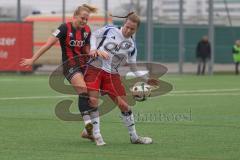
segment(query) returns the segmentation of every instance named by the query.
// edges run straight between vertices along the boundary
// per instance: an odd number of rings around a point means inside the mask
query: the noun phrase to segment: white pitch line
[[[0,100],[17,100],[32,99],[49,99],[62,98],[71,97],[75,97],[73,96],[29,96],[27,97],[8,97],[0,98]]]
[[[240,96],[240,93],[208,93],[210,94],[206,93],[202,93],[202,94],[197,93],[193,93],[189,94],[191,93],[187,94],[188,93],[184,94],[167,94],[162,96]]]
[[[172,91],[168,94],[162,96],[240,96],[240,93],[223,93],[225,92],[240,91],[240,89],[210,89],[208,90],[186,90],[176,91]],[[0,100],[17,100],[34,99],[50,99],[63,98],[76,97],[76,95],[64,95],[60,96],[37,96],[19,97],[4,97],[0,98]],[[220,93],[211,93],[213,92],[222,92]]]
[[[199,93],[204,92],[204,93],[208,92],[206,93],[215,92],[229,92],[240,91],[240,89],[238,88],[234,88],[236,89],[215,89],[201,90],[185,90],[175,91],[171,91],[171,93]]]

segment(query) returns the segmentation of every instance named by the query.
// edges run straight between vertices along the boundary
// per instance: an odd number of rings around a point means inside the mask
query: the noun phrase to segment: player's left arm
[[[137,48],[135,47],[134,49],[128,57],[128,64],[130,68],[130,69],[135,75],[137,77],[141,78],[150,85],[157,85],[159,84],[159,80],[155,79],[149,77],[149,74],[145,74],[143,75],[138,71],[136,62],[137,52]]]
[[[104,32],[108,29],[105,25],[105,27],[103,27],[93,32],[90,39],[90,55],[91,57],[96,58],[97,56],[101,57],[105,59],[109,59],[109,57],[108,53],[107,53],[104,51],[98,50],[98,40],[96,39],[102,38],[103,40],[104,36]]]

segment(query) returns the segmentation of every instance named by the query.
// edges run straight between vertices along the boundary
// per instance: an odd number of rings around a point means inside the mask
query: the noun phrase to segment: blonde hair
[[[75,10],[73,15],[75,16],[79,15],[81,11],[86,11],[90,13],[96,13],[98,9],[98,8],[92,6],[87,4],[83,4],[83,5],[77,7],[76,10]]]
[[[126,18],[125,22],[125,24],[127,20],[129,20],[135,23],[137,23],[138,28],[139,27],[141,22],[140,18],[135,12],[131,12],[129,13],[125,16],[115,16],[111,14],[110,15],[110,16],[120,18]]]
[[[140,18],[137,14],[133,12],[133,13],[128,16],[126,20],[126,21],[129,20],[133,22],[137,23],[138,28],[139,27],[141,22]]]

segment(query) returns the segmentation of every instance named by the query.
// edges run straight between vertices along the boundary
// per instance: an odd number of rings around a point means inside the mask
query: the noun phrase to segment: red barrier
[[[19,66],[19,62],[20,62],[22,58],[29,58],[32,56],[33,52],[33,24],[31,23],[25,23],[5,22],[1,22],[0,25],[0,71],[32,71],[32,67],[27,67],[29,68]]]

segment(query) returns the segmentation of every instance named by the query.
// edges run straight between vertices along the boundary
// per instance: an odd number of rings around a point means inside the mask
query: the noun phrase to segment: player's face
[[[81,27],[87,24],[89,16],[89,12],[85,11],[82,11],[79,13],[80,14],[74,17],[75,21],[75,24],[78,26],[76,27]]]
[[[127,20],[123,26],[122,32],[124,37],[128,38],[132,36],[137,30],[138,26],[136,25],[138,24],[130,20]]]

